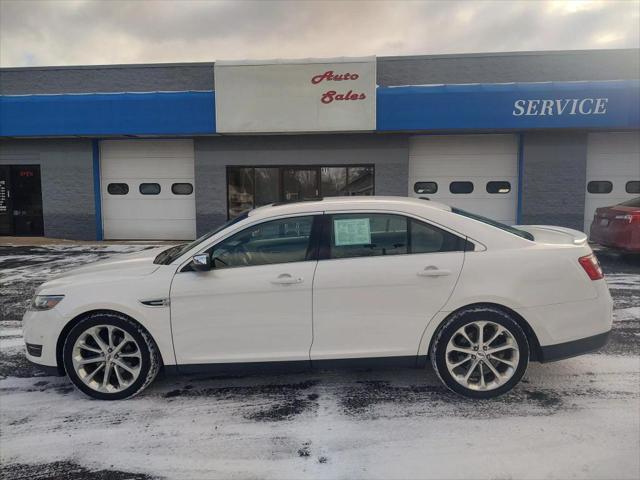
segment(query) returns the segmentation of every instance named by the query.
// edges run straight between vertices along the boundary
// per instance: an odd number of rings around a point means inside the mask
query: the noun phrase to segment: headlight
[[[36,295],[33,299],[31,305],[31,309],[39,311],[49,310],[55,307],[64,297],[64,295]]]

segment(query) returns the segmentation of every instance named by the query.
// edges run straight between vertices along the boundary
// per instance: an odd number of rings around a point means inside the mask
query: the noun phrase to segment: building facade
[[[33,235],[77,239],[191,239],[214,228],[248,208],[270,203],[337,195],[410,195],[440,201],[509,223],[551,224],[586,230],[596,208],[640,196],[640,53],[639,49],[550,52],[532,52],[292,61],[23,68],[0,68],[0,235]]]

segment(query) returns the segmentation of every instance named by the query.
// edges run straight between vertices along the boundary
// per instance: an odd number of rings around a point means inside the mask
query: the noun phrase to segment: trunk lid
[[[620,205],[615,205],[617,206],[597,208],[596,213],[596,217],[603,218],[607,218],[611,219],[618,215],[631,214],[640,214],[640,210],[636,207],[632,207]]]

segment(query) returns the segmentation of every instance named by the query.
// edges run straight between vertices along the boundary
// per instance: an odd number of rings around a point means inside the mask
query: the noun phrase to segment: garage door
[[[516,135],[452,135],[450,136],[415,136],[410,139],[409,190],[411,196],[427,198],[463,209],[509,224],[516,224],[517,200],[517,160],[518,142]]]
[[[101,142],[101,186],[104,239],[152,239],[185,240],[196,238],[194,183],[194,149],[192,140],[111,140]]]
[[[637,132],[613,132],[588,134],[587,167],[587,179],[585,203],[585,231],[588,233],[596,208],[613,205],[640,196],[640,136]]]

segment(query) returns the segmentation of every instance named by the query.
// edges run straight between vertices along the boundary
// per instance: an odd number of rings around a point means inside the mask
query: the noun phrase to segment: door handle
[[[275,279],[271,281],[272,284],[285,285],[289,285],[302,283],[304,278],[300,277],[293,277],[289,274],[284,273],[280,275]]]
[[[426,277],[438,277],[450,275],[451,271],[447,269],[440,269],[437,267],[432,265],[427,267],[423,270],[418,272],[416,275]]]

